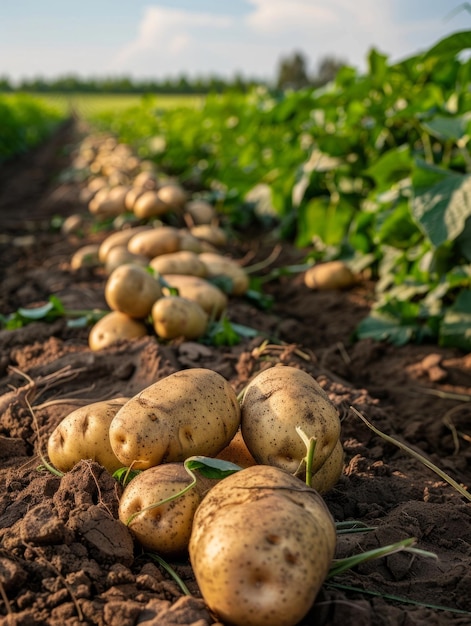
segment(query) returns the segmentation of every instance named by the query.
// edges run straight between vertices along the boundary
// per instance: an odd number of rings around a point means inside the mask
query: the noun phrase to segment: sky
[[[130,76],[134,78],[160,79],[185,75],[189,77],[216,75],[229,78],[238,73],[247,78],[275,80],[280,60],[298,51],[304,53],[310,73],[315,73],[321,59],[330,55],[364,71],[368,53],[373,47],[393,61],[398,61],[430,47],[444,36],[458,31],[471,29],[471,7],[459,0],[167,0],[82,0],[74,2],[63,0],[0,0],[0,75],[14,81],[37,77],[51,78],[72,74],[84,77]],[[467,5],[470,11],[459,9]]]

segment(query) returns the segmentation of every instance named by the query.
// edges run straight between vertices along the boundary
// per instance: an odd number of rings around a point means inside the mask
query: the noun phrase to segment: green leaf
[[[471,351],[471,290],[468,289],[460,292],[453,306],[448,309],[445,313],[444,318],[440,326],[439,339],[440,345],[447,347],[456,347],[466,351]]]
[[[192,471],[197,470],[207,478],[222,479],[232,474],[241,470],[242,468],[235,464],[225,460],[202,456],[192,456],[185,460],[185,466]]]
[[[462,51],[471,48],[471,31],[465,31],[457,32],[446,37],[433,46],[425,53],[423,58],[427,59],[433,57],[438,57],[442,58],[448,56],[455,56]]]
[[[50,312],[55,310],[55,305],[51,302],[49,302],[44,305],[30,309],[21,307],[16,312],[25,320],[29,320],[34,321],[44,319]]]
[[[411,211],[414,218],[422,230],[434,246],[438,247],[448,241],[454,241],[464,230],[466,221],[471,215],[471,175],[465,175],[450,171],[429,167],[419,162],[412,178],[414,196],[411,203]]]
[[[457,141],[467,135],[469,124],[471,119],[469,114],[464,114],[466,115],[449,117],[441,116],[437,116],[425,122],[422,122],[421,125],[425,130],[433,136],[441,140]]]
[[[389,189],[392,183],[396,182],[410,175],[413,164],[411,156],[411,150],[407,144],[389,150],[372,163],[363,173],[370,177],[375,181],[376,185],[380,190],[385,189]]]

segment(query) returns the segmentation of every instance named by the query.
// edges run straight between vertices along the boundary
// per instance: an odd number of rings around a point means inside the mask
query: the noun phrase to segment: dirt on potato
[[[397,347],[371,341],[352,341],[353,330],[371,306],[373,284],[363,283],[345,291],[313,292],[299,276],[281,278],[267,283],[264,290],[275,299],[270,311],[263,311],[245,298],[231,298],[228,310],[231,321],[258,329],[259,335],[231,347],[212,347],[191,341],[160,342],[152,335],[93,353],[88,346],[88,328],[71,328],[63,318],[50,323],[36,322],[22,328],[0,332],[0,626],[97,624],[106,626],[171,625],[203,626],[218,623],[201,598],[188,559],[170,563],[192,593],[187,596],[152,556],[138,547],[116,515],[121,486],[96,462],[83,461],[61,478],[39,468],[49,435],[64,416],[80,405],[119,396],[130,396],[163,377],[185,368],[204,367],[221,373],[239,393],[256,372],[277,363],[300,367],[315,377],[339,409],[342,420],[341,438],[346,454],[346,466],[338,485],[324,497],[336,521],[359,520],[371,530],[338,537],[337,558],[415,536],[418,547],[436,554],[436,559],[402,552],[358,566],[326,583],[302,624],[354,626],[454,626],[471,624],[471,504],[422,463],[369,430],[350,407],[354,407],[384,432],[414,448],[463,485],[471,486],[471,355],[431,345]],[[66,307],[76,309],[107,309],[104,297],[105,274],[101,268],[70,269],[70,258],[79,247],[103,241],[107,233],[93,228],[83,194],[84,183],[69,168],[75,145],[87,130],[71,120],[44,146],[0,167],[0,314],[45,303],[51,294],[58,296]],[[230,244],[234,255],[252,264],[268,258],[275,244],[268,232],[256,232]],[[83,216],[83,228],[68,236],[50,226],[73,213]],[[304,253],[285,242],[271,268],[302,261]]]

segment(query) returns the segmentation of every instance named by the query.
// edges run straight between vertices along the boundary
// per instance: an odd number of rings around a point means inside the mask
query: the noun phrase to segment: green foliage
[[[0,164],[15,155],[26,152],[46,139],[53,131],[59,122],[63,120],[65,116],[59,109],[31,96],[23,94],[0,94]]]
[[[251,219],[275,219],[280,237],[291,237],[314,258],[367,258],[377,283],[377,302],[369,318],[359,327],[357,336],[389,340],[399,344],[409,341],[433,341],[469,349],[462,292],[471,288],[468,266],[471,260],[471,156],[468,148],[471,126],[471,59],[460,54],[471,47],[471,30],[452,34],[424,52],[393,65],[376,49],[369,52],[367,73],[360,76],[353,67],[342,67],[332,82],[321,88],[274,94],[261,87],[248,94],[211,95],[198,107],[161,111],[151,97],[139,107],[119,115],[103,115],[97,121],[136,147],[142,156],[153,159],[161,168],[179,175],[183,183],[209,190],[221,211],[237,226],[244,223],[241,214],[244,209]]]

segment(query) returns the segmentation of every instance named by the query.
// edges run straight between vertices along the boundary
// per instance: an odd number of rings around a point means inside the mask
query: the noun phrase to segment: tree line
[[[334,78],[338,70],[346,64],[343,60],[330,56],[323,57],[319,62],[316,73],[309,73],[307,59],[302,52],[295,51],[291,54],[281,58],[278,65],[275,83],[245,77],[240,73],[231,78],[215,76],[191,78],[185,75],[174,78],[157,79],[138,79],[127,76],[98,78],[85,78],[74,74],[48,79],[43,77],[25,78],[14,84],[7,76],[0,77],[0,92],[75,93],[145,94],[193,94],[220,93],[230,91],[246,93],[256,86],[263,85],[270,88],[285,89],[299,89],[310,86],[317,87],[325,84]]]

